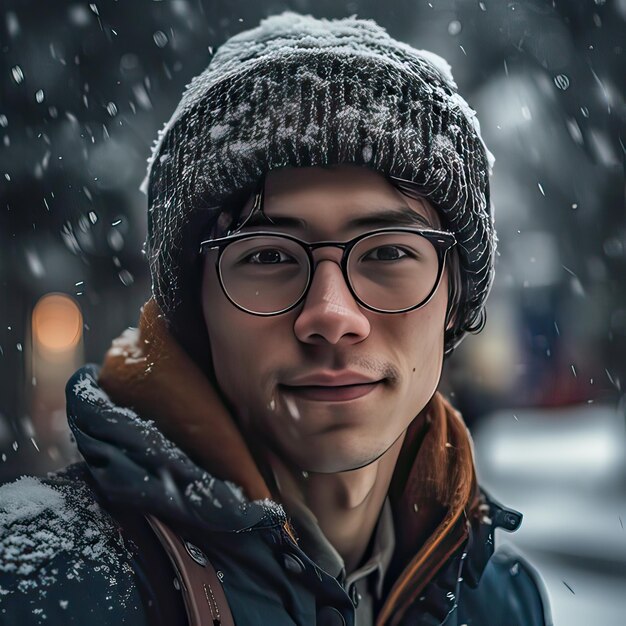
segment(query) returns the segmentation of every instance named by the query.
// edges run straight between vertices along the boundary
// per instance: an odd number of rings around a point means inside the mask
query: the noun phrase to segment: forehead
[[[439,214],[425,198],[411,198],[398,190],[381,174],[368,168],[348,164],[329,167],[285,168],[271,171],[265,178],[264,197],[264,214],[280,225],[280,229],[297,230],[309,234],[318,233],[322,236],[332,237],[339,233],[365,229],[366,225],[385,227],[395,224],[440,228]],[[250,210],[254,198],[250,197],[244,211]],[[257,219],[250,227],[257,226]],[[264,229],[268,222],[263,222]]]

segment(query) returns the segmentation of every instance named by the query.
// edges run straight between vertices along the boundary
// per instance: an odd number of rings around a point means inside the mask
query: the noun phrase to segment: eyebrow
[[[432,229],[437,228],[426,217],[406,206],[386,209],[353,218],[343,224],[343,228],[347,230],[362,227],[374,228],[390,226],[413,225],[425,226]],[[304,219],[291,216],[280,215],[276,216],[268,216],[260,212],[256,212],[246,221],[245,228],[262,226],[267,227],[278,227],[308,229],[309,225]]]

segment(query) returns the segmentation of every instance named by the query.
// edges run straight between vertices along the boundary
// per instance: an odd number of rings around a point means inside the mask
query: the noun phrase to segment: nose
[[[341,343],[357,343],[365,339],[370,334],[370,323],[349,290],[340,267],[336,261],[324,259],[317,264],[309,291],[305,299],[304,304],[294,324],[294,331],[297,338],[304,343],[319,345],[326,343],[335,345]]]

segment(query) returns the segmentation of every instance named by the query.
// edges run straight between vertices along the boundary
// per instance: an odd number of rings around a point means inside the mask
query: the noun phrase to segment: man
[[[156,145],[148,176],[149,214],[148,254],[153,280],[153,298],[143,307],[138,331],[129,330],[114,342],[101,369],[86,365],[68,381],[68,418],[84,461],[42,481],[28,476],[0,489],[2,623],[317,625],[550,624],[540,580],[530,565],[509,550],[493,554],[494,528],[517,529],[522,515],[495,503],[476,483],[470,438],[460,416],[437,391],[443,360],[468,330],[478,330],[484,321],[483,306],[492,281],[495,238],[489,200],[489,158],[472,111],[458,95],[447,65],[438,57],[394,41],[374,23],[353,18],[331,22],[285,12],[225,42],[204,74],[192,83]]]

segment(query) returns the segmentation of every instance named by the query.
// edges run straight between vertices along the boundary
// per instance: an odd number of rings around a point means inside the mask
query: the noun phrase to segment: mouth
[[[281,384],[279,386],[283,392],[287,392],[297,398],[301,399],[314,401],[335,402],[349,401],[363,397],[371,393],[384,383],[380,380],[374,382],[343,385],[310,385],[294,386]]]

